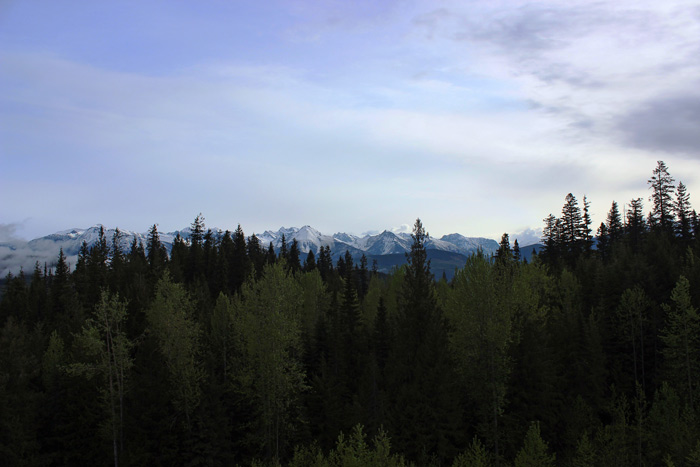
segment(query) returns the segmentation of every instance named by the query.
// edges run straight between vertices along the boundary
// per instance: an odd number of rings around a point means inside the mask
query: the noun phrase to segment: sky
[[[432,237],[455,232],[498,239],[504,231],[521,240],[535,236],[549,213],[560,215],[566,193],[590,200],[595,230],[615,199],[621,206],[640,196],[649,206],[647,182],[659,159],[665,161],[673,178],[686,184],[693,204],[700,194],[700,3],[696,1],[517,1],[513,0],[319,1],[177,1],[26,1],[0,0],[0,239],[30,239],[73,227],[105,226],[143,232],[155,223],[165,232],[187,227],[201,211],[207,226],[234,229],[239,223],[247,234],[276,228],[309,225],[324,233],[346,232],[356,234],[410,226],[418,216]]]

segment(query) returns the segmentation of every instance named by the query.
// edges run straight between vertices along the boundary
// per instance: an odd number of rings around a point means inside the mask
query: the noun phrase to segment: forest
[[[614,201],[600,226],[592,226],[589,201],[567,194],[560,216],[545,217],[541,252],[526,261],[504,233],[496,255],[473,254],[450,281],[432,275],[424,244],[428,235],[419,218],[414,225],[412,246],[406,264],[385,275],[347,254],[334,263],[327,248],[303,256],[294,241],[277,251],[239,229],[218,235],[207,229],[201,214],[195,218],[189,239],[176,238],[170,255],[160,241],[157,225],[150,227],[147,244],[133,243],[127,252],[119,248],[119,233],[82,248],[76,265],[69,267],[62,250],[54,264],[7,276],[0,302],[0,458],[3,465],[409,466],[667,466],[700,465],[700,227],[686,188],[660,160],[647,181],[649,209],[639,197],[620,206]]]

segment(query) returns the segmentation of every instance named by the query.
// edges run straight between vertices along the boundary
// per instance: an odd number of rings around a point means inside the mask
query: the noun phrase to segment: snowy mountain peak
[[[412,240],[411,235],[401,229],[386,230],[374,235],[366,234],[360,237],[355,235],[339,232],[332,235],[325,235],[308,225],[301,227],[281,227],[276,231],[268,230],[257,236],[263,248],[268,248],[271,242],[275,249],[279,250],[283,234],[288,246],[296,239],[300,252],[304,255],[311,251],[317,254],[321,247],[330,247],[331,257],[335,260],[349,251],[353,257],[366,256],[379,256],[405,253],[410,251]],[[75,228],[62,231],[26,242],[22,245],[0,245],[1,253],[9,251],[0,270],[1,274],[5,275],[9,272],[16,273],[21,266],[26,270],[32,270],[35,261],[51,264],[55,262],[61,247],[71,264],[75,264],[79,250],[83,242],[91,246],[98,240],[101,223],[86,229]],[[495,240],[483,238],[471,238],[455,233],[446,235],[439,239],[429,238],[426,242],[426,248],[469,256],[480,248],[488,255],[496,251],[499,245]],[[122,233],[121,248],[126,251],[134,240],[147,245],[147,233],[139,233],[119,229]],[[176,235],[180,234],[185,239],[189,238],[191,231],[189,226],[181,230],[167,233],[159,232],[161,241],[169,252]],[[116,229],[105,229],[105,237],[110,245]],[[221,234],[221,229],[211,229],[218,239]]]

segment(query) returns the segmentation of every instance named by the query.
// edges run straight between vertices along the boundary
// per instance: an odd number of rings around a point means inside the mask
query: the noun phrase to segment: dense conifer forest
[[[424,245],[428,233],[417,219],[407,264],[387,275],[377,274],[365,260],[355,261],[349,253],[333,264],[328,248],[302,256],[295,241],[276,251],[240,229],[218,236],[207,230],[202,215],[194,220],[190,239],[177,238],[169,256],[160,241],[156,224],[150,228],[147,245],[134,243],[126,254],[119,247],[119,234],[84,246],[72,271],[61,252],[54,265],[7,277],[0,303],[0,457],[2,465],[239,465],[342,466],[391,465],[484,466],[489,465],[554,466],[700,465],[700,229],[685,186],[674,180],[660,161],[648,181],[648,216],[641,197],[612,207],[600,227],[591,226],[589,201],[567,194],[561,215],[545,217],[542,252],[526,262],[504,234],[497,255],[473,254],[450,282],[432,276]]]

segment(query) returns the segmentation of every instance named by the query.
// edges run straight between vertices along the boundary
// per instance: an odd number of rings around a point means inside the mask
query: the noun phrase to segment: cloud
[[[17,230],[22,226],[17,223],[0,223],[0,243],[14,243],[21,240],[16,234]]]
[[[521,247],[539,243],[541,242],[541,229],[527,228],[514,233],[509,236],[512,244],[516,239]]]
[[[692,94],[683,96],[659,97],[646,102],[642,105],[631,110],[621,118],[618,124],[618,128],[625,143],[637,148],[670,153],[680,152],[700,160],[700,94]]]
[[[31,274],[37,261],[42,266],[46,261],[50,267],[56,262],[59,252],[59,246],[55,243],[50,241],[40,242],[34,242],[30,247],[29,243],[15,235],[18,228],[22,226],[18,224],[0,224],[0,277],[4,277],[11,273],[16,276],[22,269],[25,274]],[[72,265],[76,264],[77,256],[74,255],[67,258],[67,261]]]

